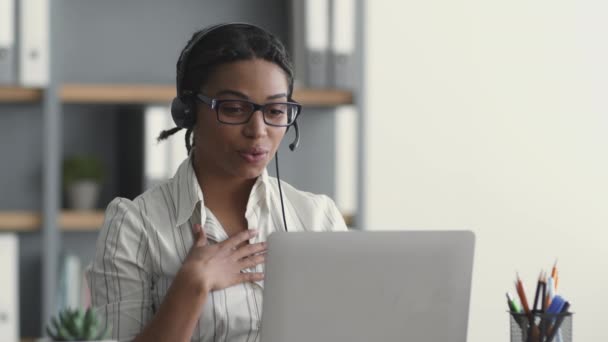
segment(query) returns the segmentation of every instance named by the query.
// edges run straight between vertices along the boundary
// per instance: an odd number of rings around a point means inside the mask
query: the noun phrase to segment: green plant
[[[61,310],[57,316],[51,318],[51,324],[47,324],[46,331],[51,338],[55,341],[94,341],[106,339],[109,331],[107,326],[102,330],[99,329],[99,321],[94,311],[90,307],[84,312],[80,309],[67,309]]]
[[[85,180],[91,180],[99,183],[103,180],[104,174],[103,166],[100,160],[94,157],[88,156],[78,156],[64,160],[63,167],[63,177],[64,185],[67,186],[76,181]]]

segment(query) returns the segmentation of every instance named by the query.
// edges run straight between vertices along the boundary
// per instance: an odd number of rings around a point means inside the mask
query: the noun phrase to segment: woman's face
[[[222,177],[232,177],[242,179],[252,179],[258,177],[263,171],[274,155],[286,131],[286,127],[275,127],[266,125],[261,111],[256,111],[247,123],[239,125],[229,125],[218,122],[216,112],[206,104],[199,102],[196,125],[194,129],[195,141],[195,159],[197,166],[203,169],[206,174],[212,174]],[[253,59],[222,64],[217,67],[201,90],[203,95],[220,100],[246,100],[260,104],[272,102],[287,102],[288,82],[285,72],[276,64],[260,59]]]

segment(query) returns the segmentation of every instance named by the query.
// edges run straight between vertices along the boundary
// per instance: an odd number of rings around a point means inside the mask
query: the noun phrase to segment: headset
[[[256,25],[245,23],[235,22],[233,23],[224,23],[210,26],[196,34],[182,51],[177,63],[177,71],[176,80],[177,96],[172,100],[171,107],[171,113],[173,120],[177,127],[188,129],[193,127],[196,122],[196,99],[191,90],[185,90],[183,87],[183,82],[185,75],[189,56],[194,47],[210,33],[220,28],[235,25],[242,25],[264,30]],[[300,138],[299,129],[296,116],[296,119],[292,125],[295,131],[295,137],[293,142],[289,144],[290,151],[294,151],[299,146]],[[286,129],[288,131],[291,126]]]
[[[177,63],[176,84],[177,96],[172,100],[171,107],[171,113],[173,120],[177,127],[187,129],[193,128],[196,122],[196,98],[192,90],[184,89],[183,84],[190,54],[196,45],[212,32],[223,27],[235,25],[242,25],[262,30],[264,29],[252,24],[237,22],[225,23],[213,25],[202,30],[194,36],[182,51]],[[286,220],[283,197],[279,172],[278,157],[278,150],[275,155],[275,163],[283,220],[285,232],[288,231]],[[293,142],[289,144],[289,148],[292,152],[299,146],[300,138],[297,116],[292,125],[295,131],[295,137]],[[288,131],[291,126],[287,126]]]

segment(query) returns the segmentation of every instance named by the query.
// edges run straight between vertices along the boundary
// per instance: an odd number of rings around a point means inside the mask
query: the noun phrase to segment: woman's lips
[[[246,161],[250,163],[257,163],[266,159],[268,152],[263,150],[248,150],[246,151],[239,151],[240,156]]]

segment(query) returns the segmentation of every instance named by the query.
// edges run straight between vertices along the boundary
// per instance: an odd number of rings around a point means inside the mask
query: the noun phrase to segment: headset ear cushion
[[[177,127],[188,129],[193,127],[195,123],[196,119],[195,107],[190,99],[180,97],[175,97],[171,104],[171,112],[173,120]]]

